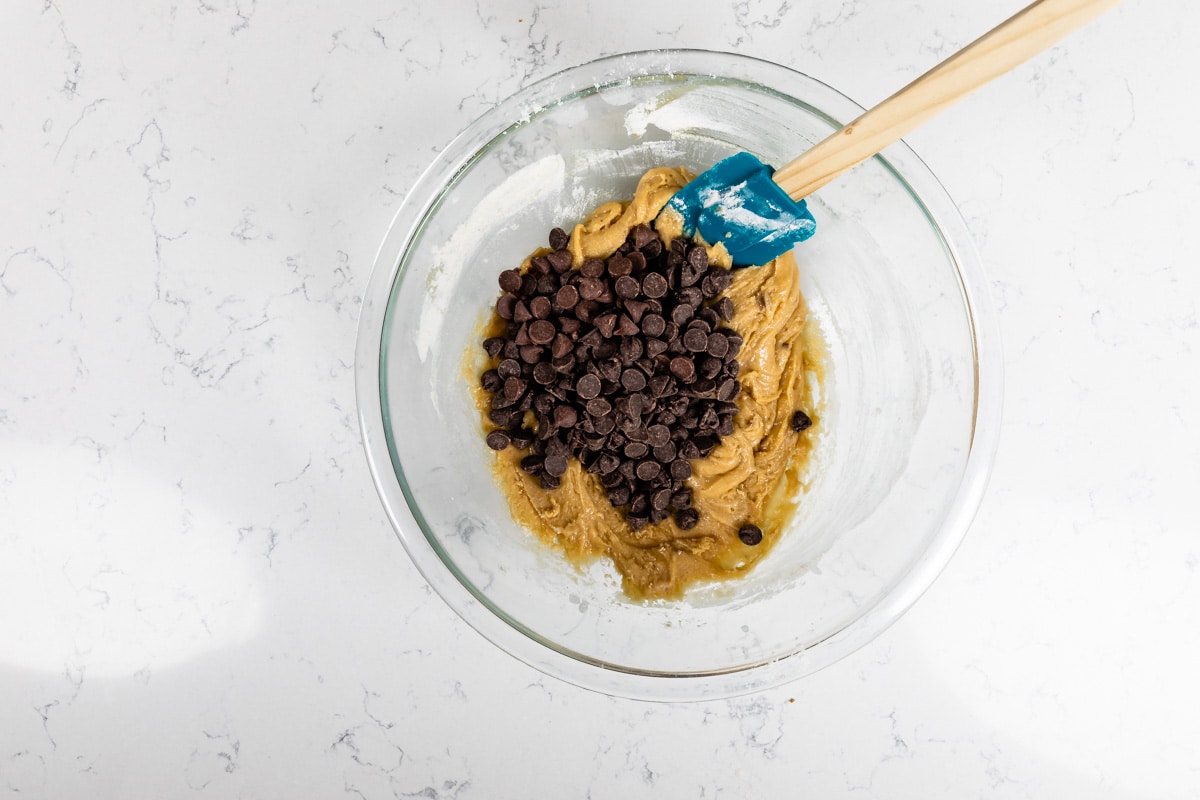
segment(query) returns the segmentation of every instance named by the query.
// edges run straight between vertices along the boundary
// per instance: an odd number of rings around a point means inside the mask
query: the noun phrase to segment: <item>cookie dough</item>
[[[609,501],[596,475],[589,474],[572,458],[557,490],[546,490],[519,466],[523,453],[512,447],[496,453],[495,474],[516,521],[581,564],[597,557],[609,557],[621,575],[625,593],[635,599],[679,598],[688,586],[699,581],[730,579],[745,573],[771,550],[793,509],[820,416],[812,408],[814,388],[820,383],[815,341],[808,326],[796,262],[789,253],[765,265],[737,270],[727,294],[736,306],[730,326],[745,338],[739,356],[741,388],[732,436],[725,436],[709,456],[692,462],[693,474],[689,481],[700,520],[692,530],[680,530],[671,518],[633,531]],[[694,176],[684,169],[664,167],[647,171],[630,201],[604,203],[572,231],[568,246],[576,267],[587,257],[605,258],[615,252],[637,224],[654,224],[667,200]],[[761,544],[749,547],[738,538],[738,529],[747,522],[760,526],[764,535]],[[664,214],[655,227],[666,242],[680,234],[679,220]],[[808,410],[817,424],[800,434],[789,423],[796,409]],[[728,254],[719,246],[709,249],[711,263],[729,266]],[[481,414],[487,410],[485,394],[476,389]],[[502,327],[502,321],[495,317],[488,328]],[[484,428],[492,428],[484,415]]]

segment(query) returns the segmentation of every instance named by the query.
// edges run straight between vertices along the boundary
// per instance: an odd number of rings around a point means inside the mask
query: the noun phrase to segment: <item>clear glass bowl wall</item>
[[[961,219],[942,187],[912,151],[900,143],[826,187],[809,201],[818,220],[818,234],[796,250],[805,298],[826,345],[814,471],[799,510],[773,553],[744,579],[693,589],[682,602],[636,603],[625,598],[608,561],[577,568],[515,523],[497,485],[469,388],[483,362],[479,332],[497,296],[497,274],[521,262],[555,225],[568,229],[599,203],[631,197],[638,176],[655,165],[684,165],[697,172],[741,149],[779,166],[862,112],[858,106],[824,84],[776,65],[716,52],[661,51],[620,56],[583,65],[529,87],[476,122],[443,152],[406,199],[382,246],[364,305],[358,357],[359,404],[364,438],[376,483],[401,540],[426,579],[464,619],[501,647],[541,670],[600,691],[654,699],[685,699],[742,693],[805,674],[844,656],[885,629],[927,588],[960,541],[980,498],[993,453],[999,412],[999,355],[981,270]]]

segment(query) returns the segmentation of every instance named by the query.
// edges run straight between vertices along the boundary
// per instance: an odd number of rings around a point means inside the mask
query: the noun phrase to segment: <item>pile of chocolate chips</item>
[[[685,481],[692,473],[691,461],[709,454],[732,429],[740,387],[736,356],[744,339],[722,323],[733,319],[733,302],[722,295],[731,283],[731,271],[709,264],[706,248],[677,237],[668,249],[648,225],[636,227],[616,253],[606,260],[590,258],[573,270],[567,234],[558,227],[549,233],[550,253],[532,258],[528,271],[506,270],[498,277],[502,293],[495,310],[505,322],[504,335],[487,339],[483,346],[495,365],[482,374],[482,386],[490,395],[490,420],[499,427],[488,434],[487,445],[499,451],[511,445],[529,451],[520,468],[538,477],[543,488],[557,489],[571,457],[577,458],[588,472],[598,474],[612,505],[624,509],[631,529],[662,521],[672,513],[680,529],[694,528],[699,518]],[[523,424],[528,410],[533,410],[537,424],[531,431]]]

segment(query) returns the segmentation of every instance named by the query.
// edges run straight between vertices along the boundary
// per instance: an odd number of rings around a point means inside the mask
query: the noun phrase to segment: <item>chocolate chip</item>
[[[629,317],[625,314],[620,314],[616,327],[614,330],[615,335],[624,336],[631,336],[639,333],[640,331],[636,323]]]
[[[671,318],[673,322],[680,326],[685,325],[693,318],[695,312],[691,306],[686,304],[679,304],[671,311]]]
[[[724,357],[727,353],[729,349],[729,342],[724,333],[717,331],[709,335],[706,349],[709,355],[719,359]]]
[[[804,411],[796,410],[791,418],[790,424],[792,431],[800,432],[809,428],[813,424],[811,419]]]
[[[494,430],[489,433],[486,438],[486,442],[489,448],[498,451],[503,450],[509,446],[511,442],[511,437],[506,431],[500,430]]]
[[[676,295],[676,299],[679,304],[686,305],[692,309],[694,314],[698,307],[700,307],[704,299],[700,290],[695,287],[687,287],[679,290]]]
[[[553,341],[557,333],[554,324],[544,319],[538,319],[530,324],[528,331],[529,338],[534,343],[540,345],[548,345]]]
[[[612,413],[612,406],[610,402],[603,398],[595,398],[587,402],[586,406],[586,410],[588,414],[594,417],[602,417]]]
[[[647,430],[649,443],[653,446],[664,445],[670,441],[670,429],[665,425],[658,424],[650,426]],[[666,461],[671,459],[662,459]]]
[[[620,380],[622,373],[622,366],[619,359],[611,358],[604,361],[597,365],[598,372],[606,380],[614,383]]]
[[[648,388],[650,393],[653,398],[660,398],[670,394],[669,390],[672,382],[670,376],[663,374],[656,374],[648,380]]]
[[[567,471],[568,461],[566,456],[558,454],[546,456],[543,465],[545,473],[557,478],[562,476]]]
[[[636,474],[638,478],[644,481],[649,481],[659,474],[661,467],[656,461],[646,460],[639,463],[636,468]]]
[[[655,459],[661,463],[668,464],[675,460],[677,453],[676,445],[668,440],[668,441],[662,444],[654,446],[652,452]]]
[[[578,289],[572,285],[567,285],[562,287],[556,292],[555,299],[556,304],[560,309],[565,311],[574,308],[579,301],[580,297]]]
[[[570,448],[564,440],[557,435],[547,437],[543,445],[543,453],[546,457],[555,456],[560,456],[567,457],[570,453]]]
[[[608,498],[611,504],[617,507],[621,507],[629,504],[631,496],[630,489],[626,486],[620,486],[608,492]]]
[[[671,359],[669,366],[670,372],[677,378],[683,381],[688,381],[695,377],[695,367],[694,362],[690,358],[683,356],[677,356]]]
[[[497,300],[495,308],[497,315],[503,319],[512,321],[517,298],[513,293],[505,293]]]
[[[503,349],[505,342],[504,338],[496,337],[490,337],[483,342],[483,347],[489,358],[495,359],[499,356]]]
[[[665,296],[668,289],[668,285],[666,279],[658,273],[651,272],[644,277],[642,283],[642,291],[647,297],[654,298],[661,298]]]
[[[633,481],[636,477],[636,473],[637,465],[632,461],[623,461],[618,468],[618,472],[628,481]]]
[[[716,291],[716,295],[722,293],[729,289],[732,281],[732,275],[729,270],[722,268],[711,268],[705,279],[707,281],[711,280]]]
[[[693,498],[691,489],[685,487],[674,492],[671,497],[671,506],[677,509],[687,509],[692,507]]]
[[[595,258],[587,258],[582,263],[580,267],[580,273],[587,278],[597,278],[603,275],[605,271],[605,265],[603,261]]]
[[[549,254],[546,258],[552,267],[555,273],[560,274],[566,273],[570,268],[572,264],[572,255],[567,251],[559,248],[556,252]]]
[[[510,358],[501,361],[495,370],[501,379],[506,379],[520,376],[522,371],[520,362],[516,359]]]
[[[515,293],[520,291],[522,283],[522,277],[519,271],[515,269],[509,269],[501,272],[498,279],[500,288],[506,292]]]
[[[738,532],[738,536],[741,541],[747,545],[752,546],[759,544],[762,540],[763,536],[762,530],[757,526],[750,524],[746,524],[741,527]]]
[[[643,249],[653,241],[660,241],[657,234],[646,224],[639,224],[632,230],[630,235],[633,241],[635,247],[639,250]]]
[[[576,386],[576,390],[580,397],[586,400],[589,400],[598,396],[601,389],[600,379],[596,376],[591,374],[587,374],[578,379]]]
[[[682,338],[683,343],[686,349],[692,352],[704,352],[707,346],[707,334],[699,327],[688,327]]]
[[[629,396],[626,402],[625,406],[627,414],[636,421],[643,414],[648,402],[646,396],[638,390],[633,390],[635,393]]]
[[[532,454],[521,459],[520,464],[520,468],[527,473],[532,474],[537,474],[542,471],[544,458],[540,455]]]
[[[627,314],[634,323],[640,323],[648,307],[647,303],[639,300],[627,299],[623,304]]]
[[[507,427],[520,420],[521,412],[514,408],[493,408],[488,411],[487,415],[489,420],[494,424],[501,427]]]
[[[619,352],[621,359],[627,363],[630,363],[642,357],[644,346],[641,340],[632,336],[628,336],[620,342]]]
[[[480,382],[483,389],[489,392],[495,392],[499,390],[503,384],[503,380],[496,369],[489,369],[482,374]]]
[[[684,458],[678,458],[670,464],[669,471],[672,478],[682,481],[688,479],[692,474],[692,467],[690,461]]]
[[[604,283],[597,278],[587,277],[580,281],[578,289],[581,298],[592,301],[597,300],[603,293],[606,287]]]
[[[578,420],[578,412],[574,407],[567,405],[559,405],[554,410],[554,418],[555,424],[561,428],[570,428],[574,426]]]
[[[734,314],[734,305],[731,299],[727,297],[723,297],[714,305],[714,309],[721,319],[727,322],[732,321]]]
[[[532,444],[534,437],[532,433],[524,429],[518,429],[510,432],[511,444],[518,449],[526,449]]]
[[[629,276],[633,270],[633,264],[631,260],[623,255],[613,255],[608,261],[607,266],[608,274],[614,278],[618,279],[618,286],[620,278]],[[636,295],[636,291],[631,295],[621,295],[618,290],[618,296],[627,296],[631,297]]]
[[[640,291],[640,285],[637,279],[625,274],[615,280],[613,289],[616,295],[623,299],[629,299],[636,298]],[[627,263],[627,258],[621,260]]]
[[[641,391],[646,385],[646,378],[642,371],[631,368],[624,370],[621,374],[621,383],[624,388],[632,392]]]
[[[682,530],[690,530],[698,525],[699,515],[695,509],[689,508],[685,508],[676,512],[675,517],[675,524]]]
[[[573,345],[569,337],[562,333],[557,333],[551,344],[551,354],[554,359],[562,358],[572,351]]]
[[[650,497],[650,502],[651,508],[660,511],[666,510],[670,502],[670,497],[671,493],[669,489],[663,488],[652,493]]]
[[[659,339],[647,339],[645,346],[646,355],[650,357],[655,357],[664,352],[668,349],[668,343]]]
[[[649,452],[649,448],[645,443],[639,442],[630,442],[625,445],[623,452],[627,458],[636,459],[643,459]]]
[[[561,481],[558,477],[551,475],[546,472],[544,472],[538,476],[541,488],[548,490],[558,489],[561,485]]]
[[[613,335],[617,322],[617,315],[610,313],[599,316],[595,320],[595,324],[596,328],[604,338],[608,338]]]
[[[641,515],[629,513],[626,518],[628,524],[633,531],[637,531],[644,527],[648,524],[649,520],[648,515]]]
[[[518,323],[528,322],[534,318],[526,302],[522,300],[518,300],[513,307],[512,320]]]
[[[722,382],[717,390],[717,399],[726,402],[734,400],[740,392],[741,388],[740,382],[735,379],[729,378]]]
[[[550,247],[555,250],[560,250],[566,247],[569,241],[569,236],[561,227],[555,227],[550,231],[548,239]]]
[[[650,337],[657,337],[663,334],[666,328],[666,321],[662,316],[656,313],[645,314],[641,322],[641,329],[644,334]]]

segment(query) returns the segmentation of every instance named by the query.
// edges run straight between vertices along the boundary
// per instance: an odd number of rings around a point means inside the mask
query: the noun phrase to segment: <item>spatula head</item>
[[[710,246],[722,242],[737,266],[761,265],[792,249],[794,245],[811,237],[815,231],[815,221],[804,200],[794,201],[771,179],[774,169],[748,153],[742,152],[722,160],[698,176],[673,196],[667,205],[683,217],[683,233],[693,237],[697,231]]]

